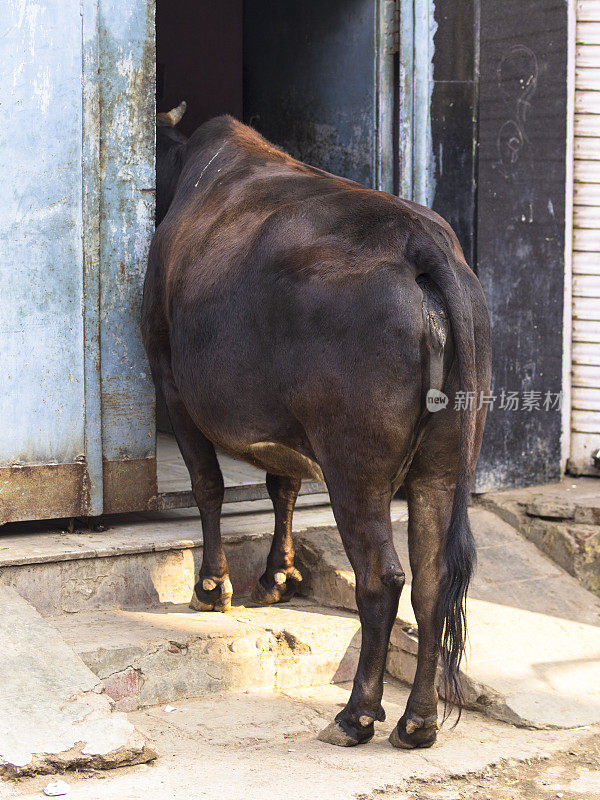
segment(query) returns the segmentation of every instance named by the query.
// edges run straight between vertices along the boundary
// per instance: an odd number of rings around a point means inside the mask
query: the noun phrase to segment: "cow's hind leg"
[[[362,630],[362,637],[359,661],[352,691],[348,703],[335,719],[319,736],[322,741],[342,746],[350,746],[369,741],[374,733],[374,720],[383,721],[386,715],[381,705],[383,691],[383,679],[391,629],[397,613],[399,598],[405,577],[393,544],[390,514],[391,486],[383,488],[363,484],[362,480],[333,480],[326,474],[333,508],[340,535],[356,576],[356,597]]]
[[[435,685],[438,660],[440,650],[441,628],[437,615],[437,605],[442,579],[444,541],[450,520],[453,497],[453,486],[444,487],[443,479],[432,480],[430,476],[416,478],[410,475],[405,482],[409,513],[409,546],[412,577],[412,603],[418,626],[418,652],[416,673],[405,711],[389,739],[394,746],[407,749],[430,746],[436,741],[438,695]]]
[[[196,611],[228,611],[231,605],[232,587],[228,573],[228,567],[221,540],[220,520],[224,491],[224,482],[213,444],[205,437],[192,420],[181,398],[168,367],[156,376],[160,381],[172,427],[191,478],[192,489],[201,517],[203,536],[203,561],[190,606]]]
[[[451,416],[440,414],[431,419],[425,436],[414,457],[404,483],[407,495],[409,516],[409,547],[412,576],[412,603],[418,625],[418,653],[416,674],[404,714],[390,737],[392,744],[402,748],[425,747],[432,745],[436,738],[438,696],[435,685],[443,632],[445,643],[444,683],[448,701],[461,703],[461,693],[458,671],[465,635],[464,602],[475,559],[474,543],[469,525],[465,499],[454,508],[458,463],[459,427],[458,413],[450,412]],[[477,451],[481,439],[483,420],[481,416],[477,423]]]
[[[266,486],[273,504],[275,517],[274,535],[267,561],[266,569],[253,590],[252,599],[259,604],[267,605],[289,600],[296,592],[302,577],[294,567],[294,553],[292,537],[292,516],[301,483],[300,479],[275,475],[268,473],[266,477]]]

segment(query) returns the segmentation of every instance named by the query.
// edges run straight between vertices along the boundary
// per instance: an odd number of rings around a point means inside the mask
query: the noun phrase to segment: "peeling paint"
[[[82,292],[82,212],[81,21],[79,0],[48,0],[44,4],[21,1],[0,6],[0,58],[5,66],[0,111],[0,149],[3,171],[0,187],[0,235],[3,268],[0,272],[0,335],[3,341],[0,364],[0,414],[5,422],[0,429],[0,468],[15,464],[52,464],[73,462],[85,451],[84,422]]]
[[[100,208],[100,243],[102,270],[102,289],[100,305],[103,403],[102,435],[104,459],[114,462],[122,458],[145,459],[154,456],[154,438],[147,435],[148,421],[154,416],[154,394],[138,327],[139,312],[148,247],[153,230],[154,200],[152,193],[141,193],[140,189],[154,186],[155,89],[154,84],[154,3],[150,0],[134,0],[125,7],[115,0],[100,0],[101,119],[100,124],[100,157],[101,173]]]
[[[150,470],[130,469],[132,464],[153,462],[154,395],[138,328],[139,311],[147,250],[153,229],[154,187],[154,0],[131,0],[126,5],[113,0],[17,0],[0,8],[0,56],[7,67],[0,102],[0,151],[4,170],[0,190],[0,239],[4,268],[0,273],[0,335],[3,341],[0,364],[0,414],[8,423],[0,427],[1,521],[102,512],[105,490],[118,491],[123,505],[131,494],[138,508],[157,493]],[[123,461],[128,479],[115,488],[115,466],[103,480],[103,457],[108,465]],[[102,413],[100,386],[106,398],[106,414]]]
[[[434,38],[438,25],[434,17],[434,0],[400,0],[400,93],[402,100],[400,111],[400,140],[399,145],[400,166],[400,195],[431,208],[435,193],[436,156],[441,159],[441,153],[436,154],[433,147],[430,112],[434,82],[433,78]]]
[[[435,156],[432,142],[430,112],[433,87],[433,72],[434,38],[437,26],[433,13],[433,0],[414,0],[414,61],[413,65],[414,95],[413,121],[414,151],[413,180],[413,200],[426,206],[432,206],[435,191]]]

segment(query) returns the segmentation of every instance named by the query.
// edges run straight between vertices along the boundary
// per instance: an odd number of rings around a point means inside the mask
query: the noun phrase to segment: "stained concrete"
[[[355,614],[339,611],[330,612],[304,599],[287,604],[266,608],[249,608],[234,605],[229,614],[214,612],[194,613],[187,606],[143,611],[101,611],[49,618],[69,644],[98,678],[119,709],[130,710],[154,704],[178,702],[183,698],[217,695],[223,692],[263,689],[274,691],[344,681],[353,678],[357,666],[360,643],[360,624]]]
[[[282,606],[265,609],[234,609],[233,615],[199,614],[165,604],[145,609],[90,612],[52,618],[57,626],[123,709],[217,692],[256,687],[275,689],[344,679],[353,675],[360,638],[356,617],[328,612],[315,604],[355,611],[354,577],[335,527],[327,526],[296,531],[297,562],[304,575],[303,592],[313,599],[313,605]],[[470,510],[480,560],[469,599],[470,651],[463,672],[463,682],[470,706],[496,718],[520,725],[539,727],[574,727],[600,721],[600,602],[496,515],[477,507]],[[398,620],[393,629],[387,667],[391,675],[412,682],[417,653],[416,624],[410,604],[410,574],[403,504],[396,504],[394,531],[396,548],[407,572],[409,583],[401,596]],[[314,518],[325,519],[330,510],[310,511]]]
[[[486,493],[478,498],[478,503],[491,510],[533,542],[545,553],[572,575],[578,578],[584,587],[600,596],[600,481],[596,478],[574,478],[568,477],[559,482],[520,489]]]
[[[103,609],[156,607],[164,603],[189,603],[202,559],[202,539],[200,522],[197,510],[106,517],[106,530],[99,532],[61,533],[56,527],[35,523],[6,525],[0,533],[0,581],[13,587],[45,616]],[[264,570],[272,536],[273,512],[269,500],[225,505],[222,520],[222,533],[235,595],[248,594]],[[300,497],[294,519],[294,528],[298,533],[315,528],[335,528],[335,522],[326,496]],[[394,520],[406,519],[406,504],[395,500],[392,510]]]
[[[90,766],[103,767],[143,762],[156,757],[146,740],[122,714],[112,713],[110,699],[102,692],[97,678],[65,643],[56,630],[11,588],[0,585],[0,639],[2,654],[0,661],[0,772],[12,776],[37,772],[49,772],[57,767]]]
[[[295,537],[304,590],[312,599],[312,608],[240,609],[230,617],[214,614],[195,614],[170,604],[189,600],[201,556],[199,519],[196,512],[174,512],[164,515],[140,515],[115,523],[103,533],[59,534],[27,527],[0,537],[3,578],[18,586],[43,614],[74,612],[53,620],[95,674],[114,699],[124,709],[159,701],[180,704],[192,693],[204,697],[209,705],[223,694],[242,688],[267,692],[287,686],[295,695],[303,684],[344,679],[353,673],[359,639],[357,619],[346,612],[354,610],[354,580],[328,506],[314,506],[314,498],[304,498],[295,520]],[[600,677],[599,602],[573,579],[499,518],[476,506],[470,512],[479,549],[479,566],[470,597],[471,656],[464,675],[471,706],[499,719],[536,727],[575,726],[600,720]],[[263,570],[273,522],[270,505],[252,503],[225,510],[223,529],[238,603]],[[416,642],[409,587],[405,588],[388,658],[389,671],[410,682],[414,673]],[[406,504],[395,501],[393,511],[395,544],[410,579],[406,542]],[[97,692],[83,688],[82,703]],[[14,631],[5,627],[4,639],[10,642]],[[334,690],[321,686],[319,697]],[[218,766],[221,754],[212,752]],[[55,654],[49,661],[61,664]]]
[[[0,530],[0,568],[11,566],[107,557],[148,552],[157,552],[202,546],[201,522],[196,508],[169,511],[108,516],[102,517],[103,531],[90,530],[83,526],[71,533],[61,528],[60,521],[16,523],[3,526]],[[273,530],[273,510],[270,501],[254,501],[241,503],[227,504],[223,507],[221,526],[223,538],[227,541],[238,541],[244,538],[261,538]],[[299,531],[318,525],[336,525],[325,494],[299,498],[294,521]],[[399,509],[405,509],[405,504],[399,503]]]
[[[419,788],[408,797],[449,798],[440,791],[436,794],[427,791],[440,787],[435,782],[453,775],[485,770],[488,765],[552,755],[559,751],[575,750],[592,731],[529,731],[508,726],[477,713],[465,712],[457,729],[444,725],[435,746],[431,750],[407,751],[394,749],[386,739],[405,706],[409,689],[389,680],[385,686],[383,703],[387,713],[386,723],[376,723],[374,739],[368,744],[350,749],[333,747],[316,740],[317,733],[347,701],[350,685],[310,688],[283,694],[260,691],[179,703],[173,713],[165,713],[162,706],[128,715],[131,720],[152,739],[161,757],[151,765],[115,770],[107,774],[67,775],[73,799],[88,800],[107,798],[189,800],[239,800],[250,797],[292,797],[326,800],[397,798],[406,786]],[[47,779],[38,778],[4,786],[3,800],[34,800]]]
[[[478,548],[479,564],[472,584],[468,606],[469,636],[468,658],[463,667],[463,682],[470,705],[493,717],[517,724],[535,727],[572,727],[600,722],[600,602],[573,578],[543,555],[533,544],[523,539],[512,527],[484,508],[470,509],[470,517]],[[328,531],[314,531],[300,534],[298,552],[300,568],[308,575],[303,588],[317,601],[327,605],[355,609],[354,576],[337,535]],[[409,581],[402,594],[387,668],[397,677],[412,681],[416,664],[416,623],[410,602],[410,573],[405,525],[397,522],[394,526],[395,545]]]

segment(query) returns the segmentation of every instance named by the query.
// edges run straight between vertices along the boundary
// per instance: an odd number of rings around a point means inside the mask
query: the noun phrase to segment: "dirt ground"
[[[71,786],[66,800],[247,800],[254,797],[291,798],[299,800],[548,800],[600,800],[600,728],[596,727],[576,730],[535,730],[517,728],[467,710],[455,730],[443,725],[438,743],[431,749],[406,751],[392,748],[387,738],[404,707],[410,689],[390,679],[385,687],[384,698],[388,719],[379,725],[371,743],[349,750],[318,742],[316,735],[347,701],[351,684],[309,687],[289,693],[241,693],[179,702],[175,708],[156,706],[129,714],[137,729],[147,736],[160,756],[153,763],[104,771],[78,771],[55,775],[41,775],[12,782],[0,782],[0,800],[38,800],[46,783],[61,777]]]
[[[391,786],[375,790],[370,793],[349,795],[347,800],[552,800],[557,797],[566,800],[600,800],[600,734],[595,734],[578,742],[578,751],[558,752],[547,758],[533,758],[520,762],[503,760],[481,771],[437,781],[415,779],[407,782],[403,788]],[[68,773],[62,776],[66,781],[110,778],[110,774],[96,771],[83,771],[78,773]],[[27,797],[42,796],[40,789],[49,779],[39,777],[33,780],[19,781],[14,788],[21,797],[20,789],[33,789],[37,783],[38,792]],[[105,791],[101,792],[104,798],[112,798],[112,794]],[[75,798],[79,793],[76,788],[71,796]]]
[[[600,797],[600,735],[596,734],[579,742],[577,750],[556,753],[550,757],[529,759],[523,762],[503,761],[480,772],[452,778],[437,782],[415,780],[410,782],[401,793],[382,791],[357,796],[357,800],[548,800],[556,798],[567,800],[595,800]]]

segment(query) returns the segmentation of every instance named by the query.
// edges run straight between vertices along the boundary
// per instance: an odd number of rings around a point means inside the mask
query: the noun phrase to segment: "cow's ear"
[[[179,105],[167,112],[162,112],[157,115],[157,121],[159,121],[174,127],[179,123],[185,113],[187,107],[187,103],[184,99]]]

